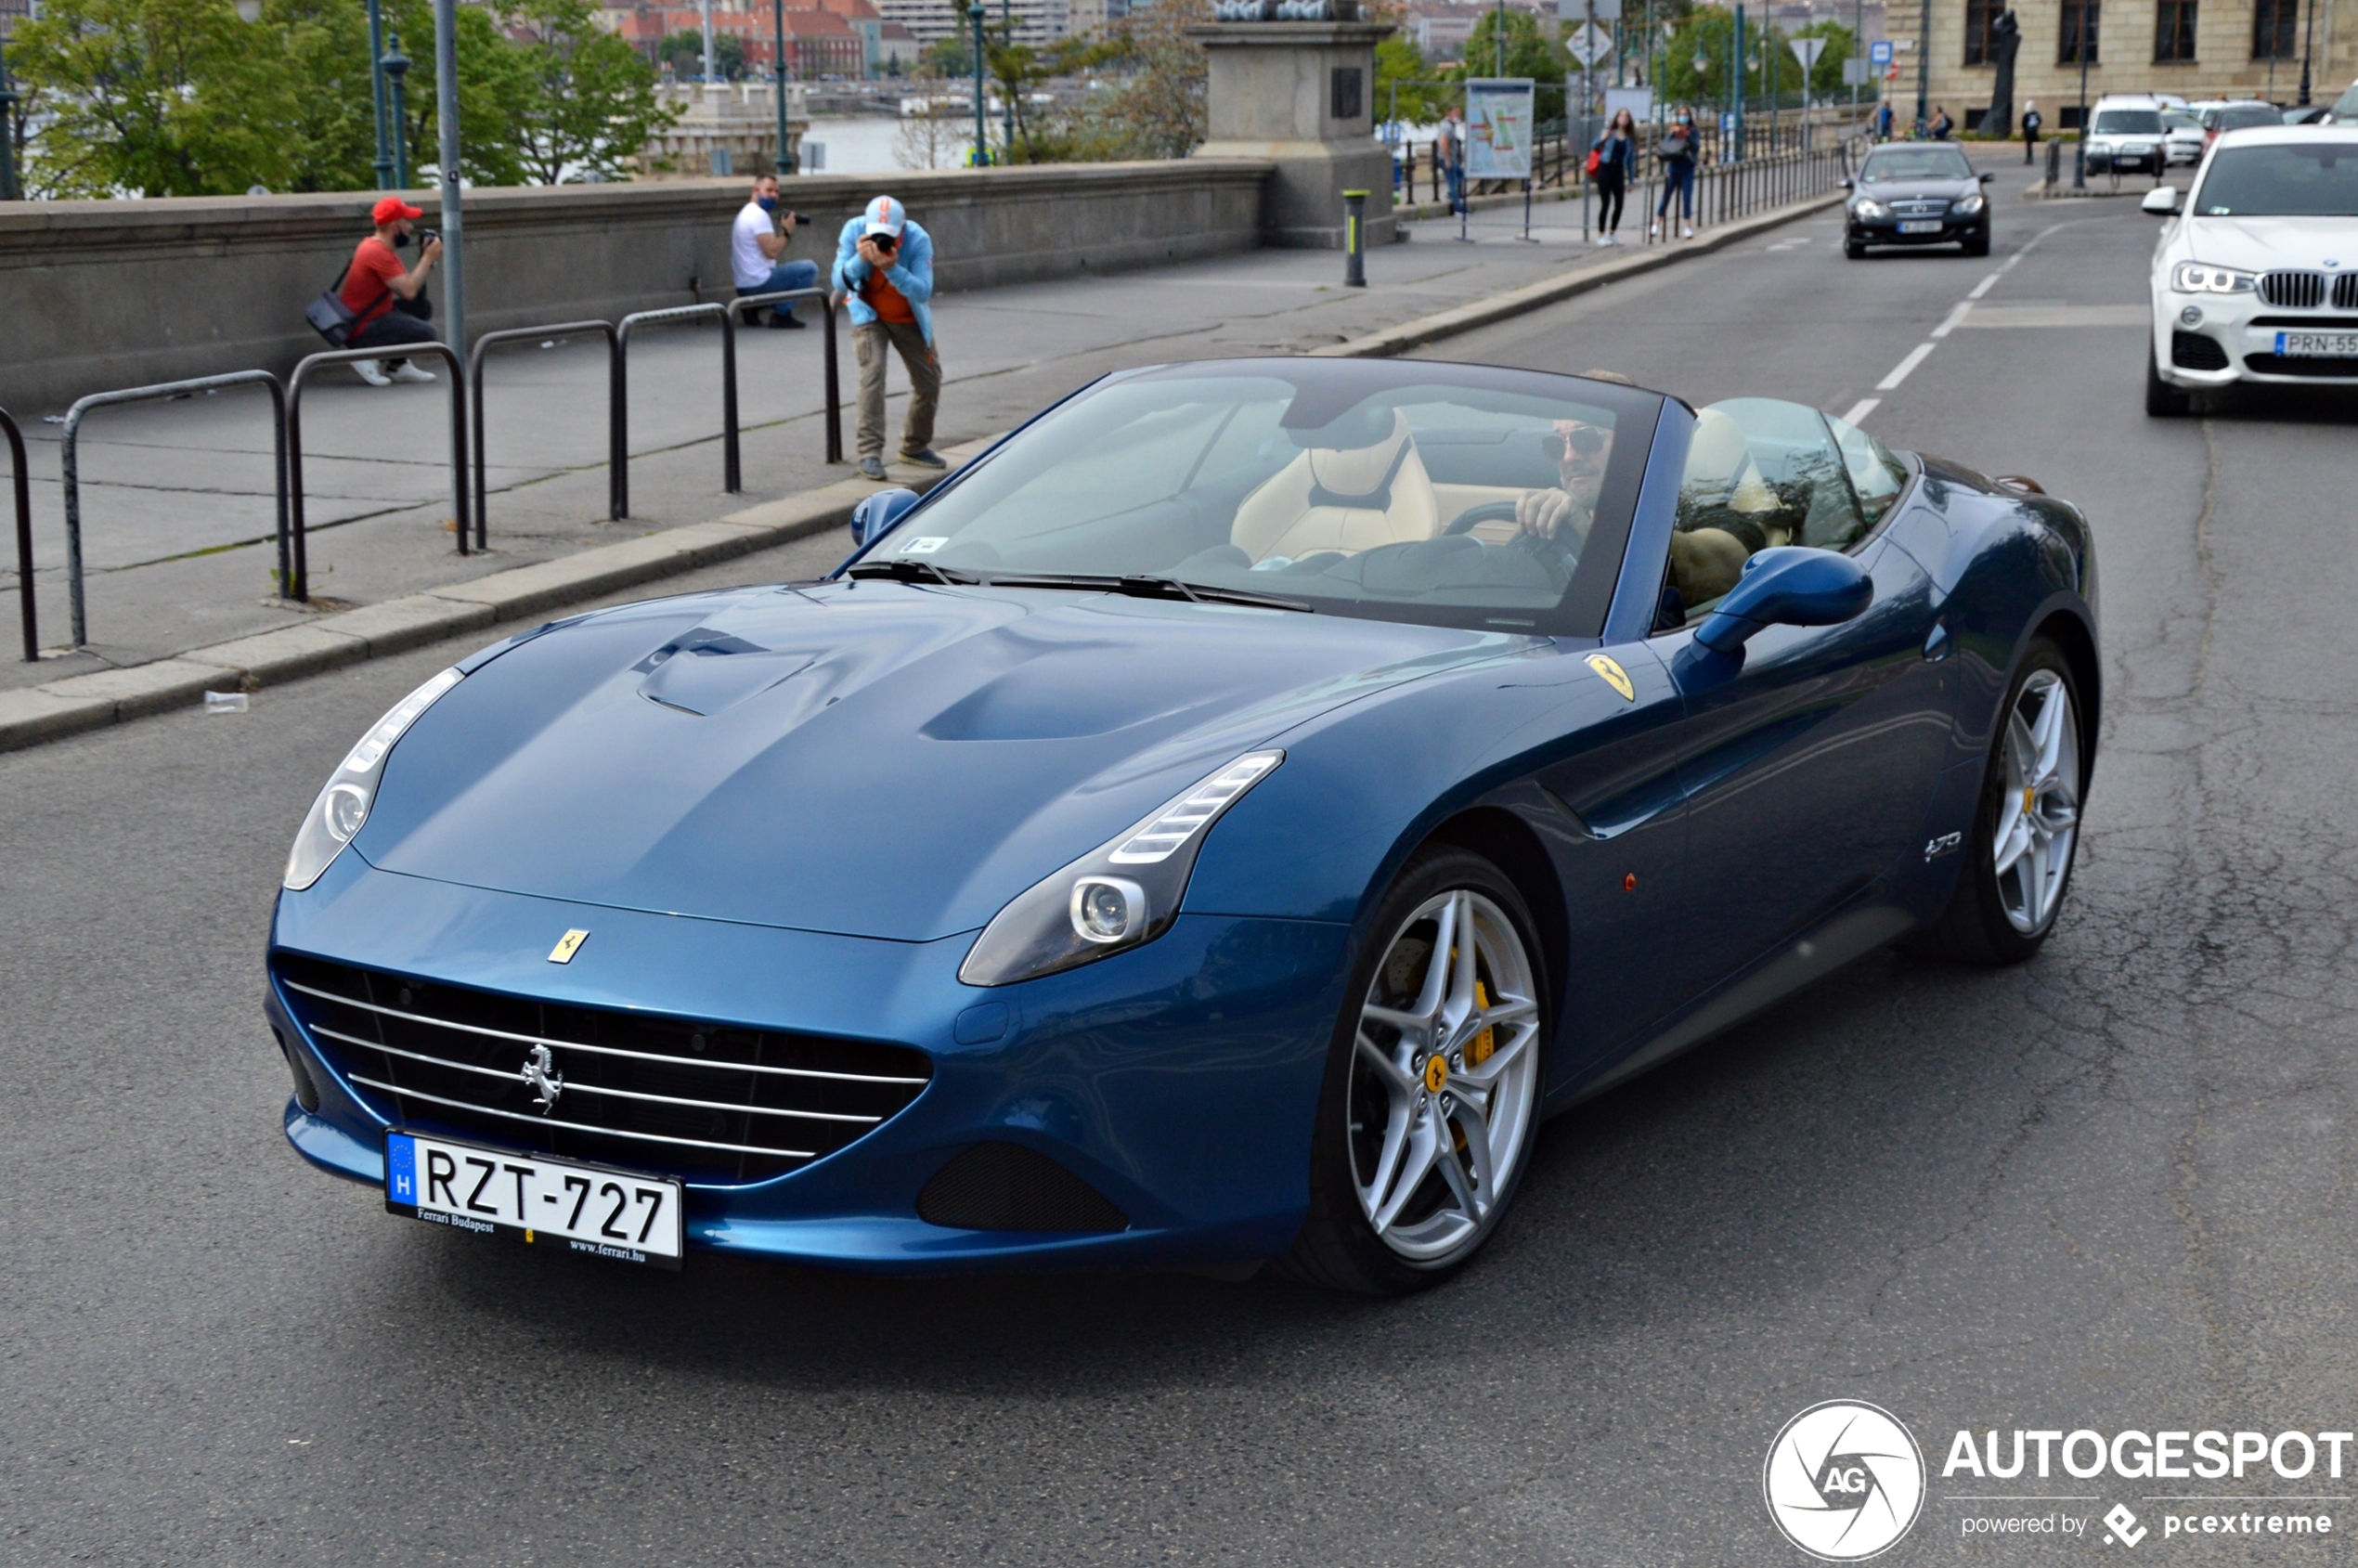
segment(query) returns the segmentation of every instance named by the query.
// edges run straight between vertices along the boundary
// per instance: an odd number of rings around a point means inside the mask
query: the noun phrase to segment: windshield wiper
[[[849,568],[845,575],[852,578],[875,577],[905,582],[930,582],[952,586],[974,586],[985,580],[980,577],[955,569],[946,569],[925,560],[900,557],[883,561],[862,562]]]
[[[1140,597],[1315,613],[1314,606],[1305,601],[1271,594],[1183,581],[1177,578],[1149,575],[1019,574],[991,574],[984,580],[991,587],[1074,588]]]

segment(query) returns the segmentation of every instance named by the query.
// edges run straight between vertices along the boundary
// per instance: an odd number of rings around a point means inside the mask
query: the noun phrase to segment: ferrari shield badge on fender
[[[569,929],[560,939],[548,955],[548,962],[563,965],[569,963],[590,934],[587,929]]]
[[[1626,700],[1635,701],[1634,684],[1621,665],[1610,656],[1600,654],[1588,655],[1585,663]]]

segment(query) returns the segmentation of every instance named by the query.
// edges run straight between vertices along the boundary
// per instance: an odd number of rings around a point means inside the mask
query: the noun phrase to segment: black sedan
[[[1946,145],[1909,144],[1879,147],[1870,154],[1856,179],[1843,182],[1853,192],[1846,206],[1845,255],[1858,260],[1871,245],[1962,244],[1965,255],[1988,255],[1990,242],[1989,203],[1981,188],[1994,176],[1976,174],[1961,149]]]

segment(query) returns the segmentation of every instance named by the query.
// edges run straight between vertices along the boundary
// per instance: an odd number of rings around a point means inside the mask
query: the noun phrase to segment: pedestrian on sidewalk
[[[778,177],[773,174],[764,174],[754,179],[749,199],[733,222],[731,242],[732,276],[738,297],[814,288],[819,278],[815,262],[782,260],[801,215],[780,208]],[[794,314],[796,301],[770,307],[769,327],[798,330],[804,325]]]
[[[1892,104],[1887,100],[1880,105],[1875,117],[1875,139],[1880,142],[1889,142],[1892,137],[1894,112]]]
[[[2040,132],[2043,126],[2043,120],[2037,110],[2035,100],[2027,101],[2022,120],[2026,149],[2025,165],[2031,165],[2035,161],[2035,149]]]
[[[1464,166],[1465,132],[1459,109],[1452,104],[1438,125],[1434,155],[1445,178],[1449,213],[1456,214],[1465,213]]]
[[[934,288],[932,241],[923,227],[908,218],[902,203],[888,196],[878,196],[840,231],[832,285],[847,296],[859,369],[858,417],[859,472],[870,479],[883,480],[887,352],[899,355],[909,375],[912,388],[899,457],[903,463],[939,471],[947,462],[930,447],[941,381],[929,302]]]
[[[1936,104],[1929,128],[1930,138],[1938,141],[1947,141],[1954,130],[1954,123],[1942,106]]]
[[[1679,238],[1693,239],[1692,222],[1693,194],[1697,158],[1696,132],[1691,110],[1683,106],[1677,110],[1673,122],[1657,145],[1656,155],[1663,167],[1664,184],[1650,233],[1657,238],[1664,235],[1674,193],[1679,201]]]
[[[1626,107],[1617,111],[1591,150],[1599,205],[1597,244],[1603,245],[1618,244],[1617,228],[1622,218],[1627,184],[1635,172],[1637,129],[1631,111]]]
[[[424,215],[421,210],[390,195],[378,201],[370,212],[375,233],[360,241],[339,286],[340,300],[356,319],[343,346],[366,349],[439,341],[431,324],[432,305],[425,293],[426,278],[443,251],[439,236],[428,236],[414,266],[404,267],[397,248],[415,233],[415,221]],[[356,372],[369,384],[382,387],[395,382],[432,382],[435,375],[395,356],[353,362]]]

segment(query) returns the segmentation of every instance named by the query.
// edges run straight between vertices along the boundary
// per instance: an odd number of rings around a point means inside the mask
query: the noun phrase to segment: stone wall
[[[332,282],[368,227],[374,193],[0,204],[0,403],[20,418],[60,409],[85,393],[257,367],[282,372],[323,343],[303,322],[304,305]],[[829,264],[837,229],[877,192],[894,193],[936,240],[938,286],[946,292],[1138,267],[1257,248],[1267,161],[1203,159],[1166,162],[800,176],[787,182],[786,201],[818,223],[795,238],[787,255]],[[469,190],[464,207],[470,333],[730,297],[727,231],[748,189],[744,179]],[[438,203],[433,193],[411,192],[432,227]]]

